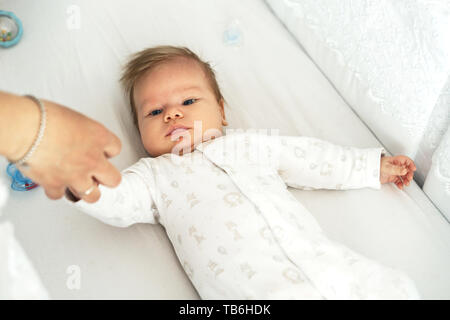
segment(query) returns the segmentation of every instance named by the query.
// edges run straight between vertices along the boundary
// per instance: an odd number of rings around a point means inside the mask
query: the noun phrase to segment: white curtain
[[[422,169],[418,173],[416,181],[422,186],[424,191],[438,208],[450,219],[450,77],[449,77],[430,118],[428,122],[427,128],[422,139],[416,159],[416,165]]]
[[[424,192],[428,195],[433,202],[446,216],[450,221],[450,128],[448,125],[448,117],[447,119],[447,132],[440,141],[438,148],[433,152],[431,167],[427,175],[423,188]]]

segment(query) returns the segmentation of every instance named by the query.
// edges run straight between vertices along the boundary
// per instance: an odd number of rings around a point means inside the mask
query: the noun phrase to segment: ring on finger
[[[89,188],[89,189],[82,193],[83,196],[87,196],[92,193],[93,189],[94,190],[96,186],[95,184],[93,185]]]

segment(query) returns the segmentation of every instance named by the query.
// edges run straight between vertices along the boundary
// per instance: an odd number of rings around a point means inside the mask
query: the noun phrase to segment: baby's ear
[[[226,126],[228,125],[228,121],[227,123],[224,109],[224,100],[222,97],[219,102],[220,110],[222,117],[222,125]]]

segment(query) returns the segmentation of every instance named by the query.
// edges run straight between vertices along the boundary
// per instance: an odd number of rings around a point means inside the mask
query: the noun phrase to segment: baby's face
[[[150,156],[155,157],[167,153],[175,153],[180,155],[186,152],[191,152],[197,144],[210,139],[212,135],[216,138],[222,134],[222,126],[225,120],[223,101],[218,102],[201,67],[194,61],[183,59],[178,59],[158,66],[143,76],[136,84],[134,88],[134,99],[141,137],[144,146]],[[179,130],[167,136],[171,126],[177,124],[187,127],[187,131]],[[194,121],[196,121],[195,136],[194,135]],[[184,148],[184,152],[180,151],[180,146]]]

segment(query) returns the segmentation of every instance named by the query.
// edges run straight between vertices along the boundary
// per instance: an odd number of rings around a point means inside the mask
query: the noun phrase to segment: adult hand
[[[43,138],[41,142],[27,163],[28,167],[19,165],[18,169],[25,175],[43,187],[47,196],[51,199],[60,199],[65,193],[66,188],[72,189],[87,202],[95,202],[100,198],[99,183],[110,187],[116,187],[121,182],[121,174],[107,159],[120,153],[121,141],[101,124],[73,110],[49,101],[41,100],[45,105],[47,112],[47,123]],[[21,144],[21,148],[16,151],[16,157],[9,160],[17,160],[27,152],[33,141],[28,139],[28,143]],[[35,135],[39,126],[39,109],[37,105],[33,105],[36,115],[37,127],[31,132]],[[95,187],[88,195],[82,195],[93,186]],[[30,105],[35,103],[27,99]]]

